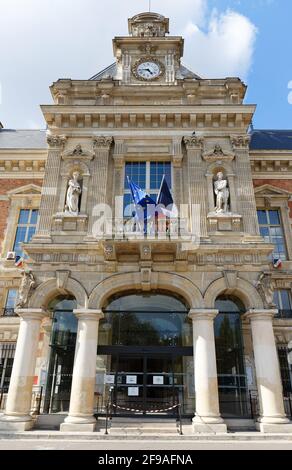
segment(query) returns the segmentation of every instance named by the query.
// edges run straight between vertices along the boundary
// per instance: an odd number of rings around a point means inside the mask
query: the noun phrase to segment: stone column
[[[256,207],[250,160],[249,153],[249,146],[250,138],[247,134],[243,136],[233,136],[231,139],[234,150],[236,154],[235,165],[236,163],[236,172],[238,187],[237,185],[238,203],[239,204],[237,208],[239,212],[243,217],[243,225],[246,236],[257,237],[259,237],[259,230]]]
[[[5,413],[0,420],[0,430],[8,430],[25,431],[33,428],[33,421],[30,412],[31,408],[32,392],[35,370],[40,330],[41,322],[44,317],[49,316],[41,309],[20,309],[16,311],[21,318],[12,372],[6,405]]]
[[[220,415],[219,405],[217,372],[214,328],[214,320],[218,313],[218,310],[212,310],[208,309],[204,310],[190,310],[189,316],[192,320],[193,324],[194,369],[196,402],[196,412],[193,421],[193,431],[199,433],[223,433],[227,432],[227,428]]]
[[[48,157],[46,165],[45,174],[42,191],[42,194],[39,213],[39,219],[36,233],[33,240],[44,243],[51,243],[51,238],[50,234],[51,228],[52,218],[55,209],[58,186],[58,182],[60,170],[60,163],[61,159],[60,154],[64,146],[66,139],[64,136],[53,136],[49,135],[47,139],[49,144]]]
[[[207,227],[208,201],[205,173],[205,164],[202,158],[203,139],[198,137],[185,137],[184,141],[187,151],[188,173],[189,200],[189,204],[199,204],[201,208],[200,221],[201,238],[209,240]]]
[[[273,328],[273,317],[277,310],[251,310],[244,316],[251,321],[251,326],[253,345],[258,391],[260,400],[261,416],[258,421],[257,428],[262,432],[271,433],[292,432],[292,425],[286,416],[284,409],[282,385],[279,363]]]
[[[106,204],[107,200],[106,194],[108,173],[108,164],[110,148],[113,141],[113,137],[107,137],[101,136],[99,137],[95,137],[93,142],[95,151],[95,155],[92,167],[92,173],[90,190],[88,192],[88,217],[89,215],[88,233],[85,241],[92,241],[97,242],[93,235],[94,230],[93,230],[96,217],[94,213],[94,206],[101,204]]]
[[[95,430],[96,420],[93,415],[95,383],[96,379],[96,362],[98,338],[98,331],[99,321],[103,316],[102,310],[93,310],[85,309],[83,310],[75,310],[74,312],[78,319],[78,327],[75,354],[69,412],[68,416],[61,425],[60,430],[68,432],[73,431],[90,432]]]

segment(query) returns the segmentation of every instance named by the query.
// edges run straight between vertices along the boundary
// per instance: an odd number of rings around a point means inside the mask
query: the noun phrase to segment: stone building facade
[[[60,79],[51,86],[53,104],[42,106],[48,131],[25,131],[0,129],[0,233],[2,241],[0,283],[2,315],[0,319],[0,383],[3,414],[0,419],[0,429],[28,430],[35,424],[34,407],[48,420],[55,414],[61,417],[61,431],[90,431],[96,428],[96,417],[103,415],[110,396],[116,415],[138,417],[159,410],[162,417],[172,413],[178,402],[185,418],[193,418],[193,432],[226,432],[229,426],[254,426],[262,432],[291,432],[292,427],[288,418],[292,379],[291,361],[292,321],[291,293],[292,279],[291,197],[292,189],[292,131],[263,131],[250,129],[256,106],[244,103],[246,87],[239,78],[204,79],[182,66],[183,38],[168,35],[169,19],[157,14],[143,13],[129,19],[129,36],[113,38],[115,62],[88,80]],[[180,213],[173,232],[171,222],[165,222],[165,237],[156,232],[137,235],[130,213],[121,212],[119,203],[126,205],[131,202],[127,176],[153,197],[158,195],[164,174]],[[16,256],[24,258],[23,267],[18,266]]]

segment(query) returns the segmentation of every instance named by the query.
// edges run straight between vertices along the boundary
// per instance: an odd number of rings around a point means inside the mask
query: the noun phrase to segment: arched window
[[[249,401],[247,395],[247,384],[244,359],[244,347],[242,331],[241,318],[242,313],[245,313],[245,307],[239,299],[232,296],[222,295],[216,299],[215,308],[219,310],[219,313],[215,320],[215,336],[218,378],[220,408],[221,414],[226,417],[248,417],[250,413],[249,406]]]
[[[135,293],[112,298],[108,305],[104,310],[105,317],[100,324],[100,330],[99,345],[150,346],[192,346],[191,322],[188,317],[188,309],[185,304],[180,298],[161,293],[153,293],[149,294],[141,293]]]

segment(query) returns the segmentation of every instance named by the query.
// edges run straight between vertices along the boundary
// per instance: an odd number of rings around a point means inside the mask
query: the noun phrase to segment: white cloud
[[[2,45],[0,57],[0,81],[2,85],[2,104],[0,104],[0,119],[5,126],[18,127],[28,127],[43,120],[38,104],[51,102],[49,84],[61,77],[86,79],[113,62],[112,47],[112,38],[116,35],[127,35],[127,18],[148,9],[148,0],[56,0],[0,0],[0,44]],[[186,35],[185,54],[184,62],[198,74],[207,77],[238,75],[245,77],[252,62],[252,55],[256,29],[249,19],[233,11],[214,11],[210,13],[210,2],[206,0],[152,0],[152,10],[170,17],[170,33],[174,35]]]
[[[257,30],[254,24],[246,17],[234,11],[230,10],[220,13],[215,9],[210,16],[207,32],[205,32],[194,23],[189,21],[185,29],[186,43],[185,62],[194,69],[197,73],[207,77],[217,77],[238,76],[242,78],[246,78],[251,67]]]

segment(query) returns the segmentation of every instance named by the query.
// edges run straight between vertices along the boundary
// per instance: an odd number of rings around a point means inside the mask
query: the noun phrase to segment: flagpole
[[[149,0],[149,13],[151,10],[151,0]]]

